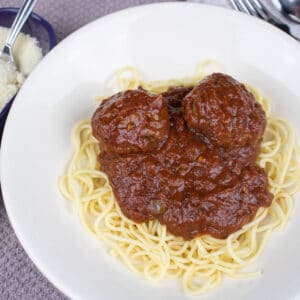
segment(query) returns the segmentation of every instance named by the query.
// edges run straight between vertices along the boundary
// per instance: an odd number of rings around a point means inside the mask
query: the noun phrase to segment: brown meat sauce
[[[268,181],[264,170],[257,166],[256,162],[266,121],[264,113],[251,94],[240,84],[227,75],[213,74],[193,88],[179,87],[172,87],[166,92],[160,95],[153,95],[141,89],[117,94],[103,101],[95,113],[92,120],[93,134],[100,142],[101,153],[99,158],[102,169],[109,177],[114,193],[124,215],[136,222],[144,222],[155,219],[166,225],[169,232],[188,240],[200,235],[209,234],[217,238],[225,238],[253,219],[259,207],[266,207],[271,204],[272,196],[268,191]],[[219,129],[222,133],[217,132],[217,126],[212,126],[204,132],[198,133],[198,127],[193,124],[195,116],[190,116],[188,109],[181,109],[192,101],[201,101],[202,94],[199,95],[199,87],[206,88],[204,82],[209,84],[217,78],[218,83],[214,83],[219,93],[212,92],[211,97],[204,95],[204,103],[209,98],[216,102],[221,101],[215,97],[228,98],[227,105],[231,105],[231,98],[243,98],[240,103],[246,103],[246,108],[242,108],[243,114],[225,118],[236,118],[235,124],[241,124],[245,131],[239,131],[239,138],[235,137],[235,130],[224,130],[223,113],[212,111],[217,120],[223,124]],[[144,115],[139,117],[139,122],[134,123],[136,127],[126,131],[128,123],[132,122],[132,117],[137,111]],[[145,142],[142,132],[147,131],[148,127],[154,142],[150,143]],[[249,120],[246,125],[238,119],[246,116]],[[217,139],[226,139],[225,145]],[[111,115],[117,107],[118,114]],[[229,86],[222,92],[221,86]],[[231,146],[226,144],[231,139]],[[199,118],[201,113],[197,112]]]

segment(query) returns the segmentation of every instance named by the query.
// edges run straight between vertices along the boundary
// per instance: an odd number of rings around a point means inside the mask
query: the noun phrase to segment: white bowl
[[[71,153],[70,134],[75,123],[91,115],[96,106],[93,97],[104,93],[106,83],[115,70],[125,65],[132,65],[141,70],[146,80],[185,76],[193,74],[197,63],[207,57],[220,61],[224,71],[259,88],[274,104],[274,113],[289,118],[300,133],[300,86],[299,81],[300,59],[300,45],[286,34],[260,20],[233,11],[196,4],[180,3],[164,3],[128,9],[97,20],[73,34],[60,44],[42,61],[23,86],[9,115],[2,142],[1,177],[4,200],[12,224],[20,241],[31,258],[44,274],[63,292],[73,299],[152,299],[185,299],[184,293],[178,281],[149,282],[136,276],[108,254],[103,244],[97,241],[84,230],[73,211],[59,194],[57,186],[58,178],[62,173]],[[201,299],[295,299],[300,296],[300,210],[298,206],[285,233],[274,233],[263,254],[255,265],[264,269],[262,278],[250,280],[226,280],[217,291],[201,297]]]

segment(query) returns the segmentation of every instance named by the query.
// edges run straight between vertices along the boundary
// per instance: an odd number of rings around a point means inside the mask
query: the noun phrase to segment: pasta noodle
[[[259,276],[260,271],[250,273],[242,270],[252,263],[262,251],[272,231],[276,228],[283,229],[292,213],[294,202],[293,197],[300,187],[300,151],[298,147],[294,130],[288,121],[272,116],[270,102],[258,91],[251,86],[247,86],[266,112],[267,124],[258,164],[265,169],[268,175],[270,192],[274,195],[273,204],[268,208],[260,208],[254,220],[225,239],[217,239],[207,235],[196,238],[190,241],[186,241],[167,232],[165,227],[156,220],[141,224],[137,224],[125,217],[122,213],[115,199],[106,174],[100,171],[98,159],[99,152],[98,141],[93,137],[90,120],[84,120],[77,125],[72,134],[74,153],[65,173],[60,179],[59,186],[62,195],[76,204],[79,215],[86,228],[97,238],[109,245],[111,254],[120,259],[130,269],[141,274],[148,279],[159,279],[167,277],[181,278],[186,294],[202,294],[217,287],[221,282],[223,275],[235,278],[249,278]],[[143,82],[137,70],[131,67],[124,68],[117,72],[115,80],[120,90],[134,89],[140,86],[154,93],[165,91],[169,86],[184,85],[194,85],[206,75],[206,69],[212,66],[216,71],[220,68],[218,64],[212,61],[206,61],[198,67],[195,76],[178,80]]]

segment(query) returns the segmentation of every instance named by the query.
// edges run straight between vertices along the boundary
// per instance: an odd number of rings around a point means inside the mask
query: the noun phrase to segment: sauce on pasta
[[[244,86],[229,76],[220,73],[216,73],[207,77],[194,87],[172,87],[162,94],[152,94],[143,89],[129,90],[116,94],[102,102],[94,114],[92,121],[93,134],[99,140],[100,154],[99,158],[101,170],[107,174],[117,200],[124,215],[137,223],[158,219],[160,223],[166,225],[168,231],[187,240],[206,234],[224,239],[254,218],[259,208],[271,206],[272,195],[268,190],[268,179],[263,169],[256,165],[266,124],[266,118],[261,106]]]

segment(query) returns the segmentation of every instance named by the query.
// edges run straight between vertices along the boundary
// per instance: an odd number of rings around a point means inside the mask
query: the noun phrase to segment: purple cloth
[[[41,274],[28,257],[19,243],[12,229],[6,214],[2,199],[0,199],[0,300],[19,299],[25,300],[48,299],[67,299]],[[59,40],[61,40],[66,36],[83,25],[97,18],[118,10],[128,7],[146,3],[159,2],[161,0],[40,0],[37,5],[35,11],[39,14],[47,19],[53,26],[57,34]],[[22,0],[0,0],[0,7],[18,7]],[[229,0],[195,0],[195,2],[204,2],[216,5],[225,6],[229,6]]]

